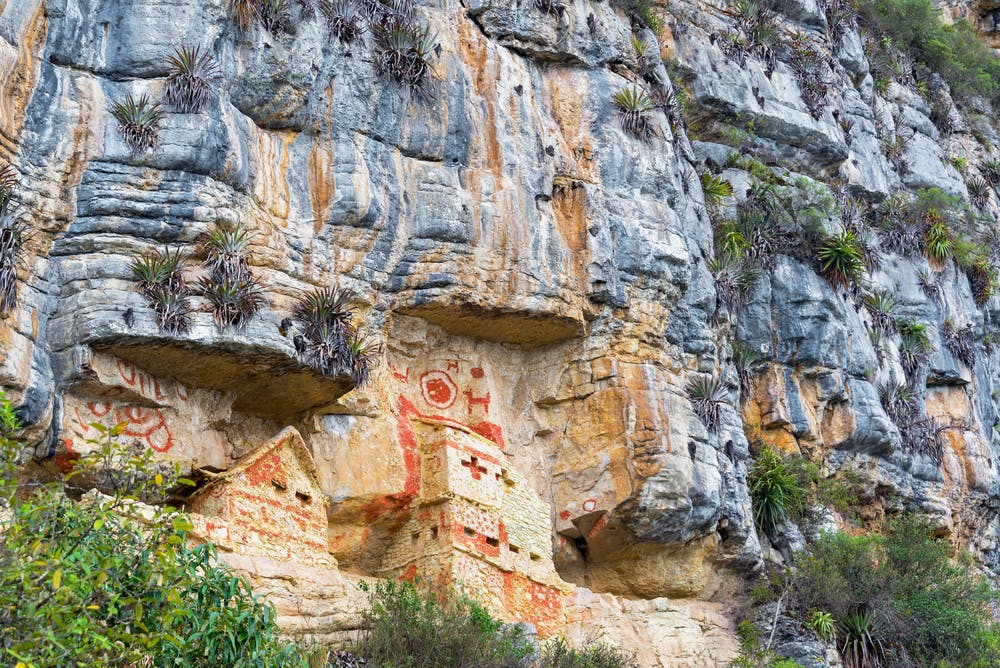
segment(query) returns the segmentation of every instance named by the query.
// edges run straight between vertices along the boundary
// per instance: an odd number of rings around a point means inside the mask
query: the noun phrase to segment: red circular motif
[[[457,387],[448,374],[442,371],[427,371],[420,377],[421,393],[426,403],[438,409],[447,409],[455,402],[457,395]]]

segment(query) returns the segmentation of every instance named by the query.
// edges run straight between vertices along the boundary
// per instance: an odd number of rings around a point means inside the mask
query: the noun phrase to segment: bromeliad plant
[[[880,668],[887,664],[887,653],[882,641],[882,636],[879,623],[872,613],[859,611],[855,611],[846,615],[839,621],[838,630],[841,638],[839,647],[845,668]]]
[[[343,43],[350,44],[363,33],[361,22],[362,12],[358,0],[334,0],[321,6],[330,34]]]
[[[334,287],[315,289],[297,302],[293,310],[292,319],[302,332],[295,337],[296,348],[309,364],[320,373],[331,376],[347,374],[352,376],[357,386],[362,386],[368,383],[376,363],[380,348],[371,338],[361,335],[353,323],[353,311],[350,305],[351,293]]]
[[[191,307],[188,298],[189,291],[183,275],[185,263],[178,250],[172,253],[167,247],[162,252],[157,250],[150,251],[132,259],[130,269],[136,288],[145,298],[156,314],[158,326],[161,331],[173,334],[185,332],[189,328]]]
[[[952,319],[948,318],[944,322],[941,329],[941,338],[946,349],[956,358],[970,368],[975,367],[976,355],[974,346],[973,327],[971,323],[961,327],[957,327]]]
[[[701,176],[701,183],[706,203],[712,206],[719,206],[726,198],[733,196],[733,186],[729,181],[719,176],[706,171]]]
[[[566,11],[566,4],[564,0],[534,0],[534,5],[541,13],[561,17]]]
[[[760,451],[756,461],[750,472],[749,482],[755,522],[758,527],[771,535],[785,519],[797,517],[805,508],[806,490],[804,485],[788,462],[773,448],[765,445]]]
[[[872,320],[872,328],[882,336],[888,336],[896,332],[896,304],[890,293],[880,290],[870,292],[864,296],[863,304]]]
[[[651,122],[649,116],[654,107],[653,101],[647,92],[640,85],[633,84],[615,93],[612,99],[618,110],[618,116],[621,127],[625,132],[642,141],[649,142],[654,137],[654,127]]]
[[[688,397],[694,411],[710,431],[717,431],[721,423],[721,407],[725,402],[726,394],[724,386],[718,377],[707,374],[700,374],[688,382],[687,389]]]
[[[230,328],[243,329],[260,309],[267,304],[259,282],[253,274],[248,262],[251,234],[241,226],[229,226],[219,225],[200,244],[205,257],[203,265],[209,272],[199,283],[200,292],[211,303],[215,323],[221,329]]]
[[[860,283],[864,275],[865,267],[863,251],[856,235],[848,230],[844,230],[839,233],[827,236],[823,241],[818,253],[818,257],[823,272],[835,286],[848,287],[852,284]]]
[[[17,303],[18,293],[17,270],[23,265],[22,252],[29,233],[27,225],[19,214],[14,200],[14,196],[18,181],[16,172],[10,163],[3,163],[0,167],[0,316],[6,315],[14,309]]]
[[[428,27],[417,25],[408,19],[394,18],[383,24],[375,24],[373,28],[377,50],[375,69],[378,76],[422,93],[431,72],[430,57],[439,47],[435,35]]]
[[[897,322],[897,329],[901,337],[899,346],[900,362],[908,376],[912,377],[916,370],[926,362],[933,350],[927,331],[927,324],[915,321]]]
[[[277,36],[284,32],[289,32],[292,26],[291,19],[288,13],[287,0],[257,0],[258,4],[258,17],[261,23],[268,31]]]
[[[158,126],[162,117],[162,113],[158,104],[154,103],[144,94],[137,101],[130,93],[123,101],[117,102],[112,106],[112,113],[118,124],[118,128],[125,143],[134,156],[156,147],[158,139]]]
[[[968,180],[966,184],[972,204],[979,208],[985,208],[989,201],[992,188],[988,182],[982,176],[975,176]]]
[[[209,52],[198,47],[193,48],[182,46],[169,58],[170,72],[166,80],[164,91],[164,97],[167,103],[172,106],[180,113],[197,113],[209,102],[212,84],[218,79],[219,74],[212,56]]]

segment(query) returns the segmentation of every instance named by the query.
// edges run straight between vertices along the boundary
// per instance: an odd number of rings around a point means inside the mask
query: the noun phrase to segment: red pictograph
[[[424,400],[428,405],[441,410],[451,407],[454,403],[458,394],[458,388],[449,375],[445,371],[433,370],[423,373],[420,378],[421,393]]]
[[[98,421],[103,421],[108,415],[112,417],[111,424],[127,422],[123,436],[139,439],[146,443],[152,450],[163,453],[168,451],[175,445],[166,419],[161,410],[132,405],[115,406],[109,402],[96,402],[86,404],[91,416]],[[78,424],[85,430],[89,429],[89,423],[95,420],[85,420],[80,414],[79,409],[75,409]]]

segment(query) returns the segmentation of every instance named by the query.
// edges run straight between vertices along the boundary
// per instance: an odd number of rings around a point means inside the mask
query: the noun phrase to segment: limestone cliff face
[[[788,65],[726,59],[712,34],[732,23],[721,4],[682,2],[659,8],[669,20],[659,37],[605,1],[572,0],[560,16],[511,0],[421,0],[416,11],[441,42],[424,96],[376,77],[372,35],[345,46],[328,35],[325,23],[291,2],[292,30],[275,35],[258,26],[239,31],[224,0],[9,0],[0,6],[0,154],[20,172],[19,197],[32,229],[18,308],[0,323],[0,384],[19,406],[40,460],[57,463],[83,446],[94,421],[129,420],[128,436],[191,466],[225,469],[289,425],[301,431],[329,502],[328,548],[345,574],[379,574],[382,555],[414,517],[420,494],[420,420],[443,420],[495,443],[551,512],[552,557],[561,579],[578,587],[562,621],[569,635],[600,631],[643,652],[644,665],[717,665],[734,652],[729,596],[770,550],[754,529],[747,485],[750,436],[812,456],[831,474],[848,463],[864,473],[873,514],[892,491],[972,548],[990,568],[1000,562],[999,449],[994,439],[1000,359],[981,343],[1000,315],[997,298],[977,307],[966,276],[952,266],[938,273],[936,296],[920,286],[927,262],[893,256],[871,280],[894,293],[902,314],[941,327],[947,318],[974,326],[977,354],[971,367],[937,345],[922,382],[928,412],[950,424],[941,460],[907,451],[878,398],[877,381],[902,375],[893,349],[881,365],[867,333],[863,311],[804,263],[782,256],[738,317],[717,309],[712,225],[698,177],[707,167],[726,168],[726,126],[753,127],[752,154],[784,169],[789,183],[803,175],[878,201],[893,192],[935,186],[968,199],[964,179],[946,157],[961,152],[973,164],[987,153],[965,124],[947,135],[935,128],[927,101],[902,85],[877,92],[859,33],[849,28],[834,38],[822,8],[808,0],[779,2],[782,31],[807,30],[832,60],[822,111],[812,114]],[[169,243],[193,252],[197,238],[219,222],[239,222],[254,231],[252,265],[267,289],[268,307],[241,333],[217,331],[208,312],[196,313],[188,334],[163,335],[131,281],[127,262],[134,253]],[[278,325],[306,288],[333,284],[352,290],[365,324],[383,343],[372,383],[356,391],[303,365]],[[134,157],[122,141],[109,108],[128,93],[161,98],[170,53],[180,44],[209,48],[223,73],[205,112],[164,115],[157,150]],[[329,634],[348,627],[352,600],[343,581],[271,560],[233,555],[278,601],[293,628]],[[683,86],[703,122],[698,141],[656,111],[654,140],[646,144],[622,132],[611,95],[642,77],[668,89]],[[720,428],[710,432],[692,411],[685,387],[695,371],[719,374],[727,387]],[[730,341],[737,338],[761,355],[759,379],[741,401]],[[907,133],[906,152],[893,162],[879,148],[887,130]],[[632,32],[676,62],[674,82],[655,53],[637,54]],[[275,582],[299,576],[308,595],[290,594]],[[995,146],[1000,138],[988,122],[974,128]],[[747,173],[731,167],[724,174],[737,187]]]

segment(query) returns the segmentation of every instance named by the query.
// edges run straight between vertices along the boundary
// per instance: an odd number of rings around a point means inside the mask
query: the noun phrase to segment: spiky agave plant
[[[14,167],[9,163],[0,163],[0,211],[4,211],[13,203],[14,193],[19,181],[17,173]]]
[[[186,290],[183,274],[185,263],[178,250],[171,253],[170,249],[165,247],[162,251],[155,249],[133,258],[130,263],[130,270],[136,285],[136,289],[148,299],[152,299],[157,293],[164,292],[184,294]]]
[[[721,423],[721,407],[725,400],[726,395],[724,386],[717,377],[707,374],[699,374],[698,376],[690,380],[687,386],[688,397],[695,412],[710,431],[716,431]]]
[[[888,416],[897,424],[906,424],[913,420],[917,413],[916,398],[912,390],[906,384],[895,382],[888,382],[880,385],[878,389],[881,403]]]
[[[941,330],[941,337],[944,345],[954,357],[970,368],[975,367],[976,355],[973,344],[973,327],[971,323],[961,327],[956,326],[953,319],[949,318],[944,321]]]
[[[357,387],[362,387],[369,382],[380,352],[381,348],[373,338],[355,333],[348,338],[348,348],[350,352],[349,368]]]
[[[158,126],[162,117],[162,113],[158,104],[154,103],[144,94],[137,100],[130,94],[122,101],[116,102],[112,108],[112,114],[117,121],[119,130],[125,143],[134,156],[156,147],[158,139]]]
[[[158,326],[161,331],[172,334],[185,333],[190,327],[190,315],[191,309],[189,300],[185,294],[163,290],[159,290],[150,297],[150,303],[156,313]]]
[[[199,285],[202,294],[211,305],[215,323],[219,329],[234,328],[240,330],[244,328],[258,311],[267,303],[259,282],[252,277],[246,279],[236,280],[226,277],[220,280],[213,277],[204,277]]]
[[[0,315],[5,315],[15,308],[18,298],[18,287],[17,270],[23,264],[22,253],[28,234],[28,228],[14,206],[8,202],[0,210]]]
[[[882,289],[867,293],[864,297],[863,303],[872,320],[872,327],[884,336],[894,333],[896,324],[896,305],[892,295]]]
[[[231,283],[250,282],[252,278],[248,260],[250,243],[253,235],[245,228],[239,225],[231,226],[219,225],[205,236],[201,244],[201,249],[205,256],[204,264],[213,279]]]
[[[212,84],[219,76],[214,60],[210,52],[199,47],[191,48],[183,45],[177,49],[173,55],[169,57],[170,71],[165,83],[164,94],[166,102],[181,113],[196,113],[206,105],[210,98]]]
[[[654,107],[652,100],[646,90],[637,84],[633,84],[615,93],[612,100],[618,111],[619,123],[625,132],[642,141],[647,142],[652,139],[654,131],[653,126],[649,118],[649,113]]]
[[[260,18],[260,7],[259,0],[230,0],[230,13],[234,21],[239,28],[243,30],[248,30],[254,22]]]
[[[362,11],[358,0],[334,0],[323,5],[323,11],[330,34],[347,45],[362,34],[363,28],[361,24]]]
[[[707,204],[714,206],[721,204],[725,199],[733,195],[733,185],[727,180],[718,175],[715,175],[709,172],[704,172],[700,178],[705,200]]]
[[[376,73],[382,78],[394,81],[399,84],[417,90],[423,90],[430,73],[430,57],[437,47],[436,34],[431,33],[429,28],[415,24],[409,20],[394,18],[386,23],[373,26],[378,52],[375,64]]]
[[[839,233],[827,236],[823,241],[818,253],[818,257],[822,270],[832,283],[846,288],[852,283],[859,283],[863,277],[865,268],[864,258],[861,246],[855,234],[848,230],[844,230]]]
[[[989,158],[982,161],[980,165],[980,170],[988,182],[993,186],[1000,185],[1000,160],[993,158]]]
[[[968,180],[966,184],[972,204],[979,208],[985,208],[989,201],[991,188],[990,184],[982,176],[975,176]]]
[[[777,526],[787,519],[801,513],[805,504],[805,489],[786,460],[770,446],[764,446],[759,453],[756,461],[750,471],[749,482],[755,524],[768,533],[773,533]]]
[[[856,611],[845,615],[839,620],[838,627],[840,639],[840,650],[844,663],[845,668],[880,668],[886,664],[887,654],[882,640],[881,627],[872,613],[860,611]]]
[[[305,348],[302,352],[310,364],[319,372],[329,375],[336,375],[342,372],[350,372],[352,356],[350,344],[357,333],[352,323],[353,312],[349,304],[351,293],[334,288],[316,289],[301,298],[293,309],[293,321],[301,327]]]
[[[258,0],[258,14],[260,22],[268,31],[277,36],[284,32],[289,32],[292,26],[290,17],[288,13],[288,0]]]

